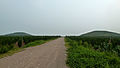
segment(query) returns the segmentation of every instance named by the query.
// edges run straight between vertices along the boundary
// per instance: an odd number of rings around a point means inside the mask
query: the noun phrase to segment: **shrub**
[[[82,67],[89,68],[105,68],[107,66],[108,67],[109,66],[111,68],[113,67],[116,68],[120,67],[119,63],[120,65],[120,58],[113,55],[111,56],[106,55],[104,52],[100,52],[87,48],[86,48],[82,46],[78,46],[77,48],[72,48],[68,49],[68,58],[67,63],[70,67],[71,68],[84,68]]]
[[[76,37],[66,37],[66,42],[68,43],[69,47],[67,51],[68,55],[67,57],[68,57],[66,62],[70,67],[71,68],[120,68],[120,56],[119,58],[120,47],[119,45],[113,46],[113,44],[107,44],[109,43],[102,41],[104,42],[99,42],[99,44],[94,44],[94,45],[89,42],[94,40],[88,39],[86,39],[90,41],[82,41],[83,44],[80,45],[81,42],[79,41],[83,39],[80,39],[80,40]],[[95,40],[94,43],[96,42],[97,43]],[[97,40],[99,40],[98,38]]]

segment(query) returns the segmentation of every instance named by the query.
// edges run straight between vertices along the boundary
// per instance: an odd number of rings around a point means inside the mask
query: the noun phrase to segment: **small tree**
[[[84,45],[86,47],[90,46],[89,45],[88,42],[84,42],[83,46]]]
[[[84,44],[83,43],[81,39],[80,41],[80,45]]]

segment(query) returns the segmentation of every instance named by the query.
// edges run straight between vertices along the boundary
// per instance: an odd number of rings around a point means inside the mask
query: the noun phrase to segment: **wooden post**
[[[23,38],[22,40],[22,46],[21,46],[22,48],[25,44]]]
[[[18,42],[18,40],[15,44],[15,49],[17,47],[18,48],[19,47]]]

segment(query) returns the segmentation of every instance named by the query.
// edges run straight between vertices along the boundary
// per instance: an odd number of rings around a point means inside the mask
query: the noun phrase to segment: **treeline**
[[[16,47],[20,47],[18,48],[22,47],[27,44],[34,41],[39,40],[49,40],[54,39],[60,37],[58,36],[0,36],[0,54],[5,53],[12,49]]]
[[[120,62],[120,38],[116,37],[89,37],[73,36],[67,36],[66,39],[66,43],[68,43],[69,47],[67,51],[68,51],[68,58],[67,63],[70,67],[71,68],[120,68],[120,64],[119,66]]]

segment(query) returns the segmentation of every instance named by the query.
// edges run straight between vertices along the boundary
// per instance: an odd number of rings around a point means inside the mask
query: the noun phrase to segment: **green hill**
[[[16,32],[14,33],[7,34],[4,36],[33,36],[29,34],[24,32]]]
[[[83,37],[99,37],[103,36],[107,37],[111,36],[109,37],[120,37],[120,34],[112,32],[106,31],[94,31],[92,32],[91,32],[81,35]]]

